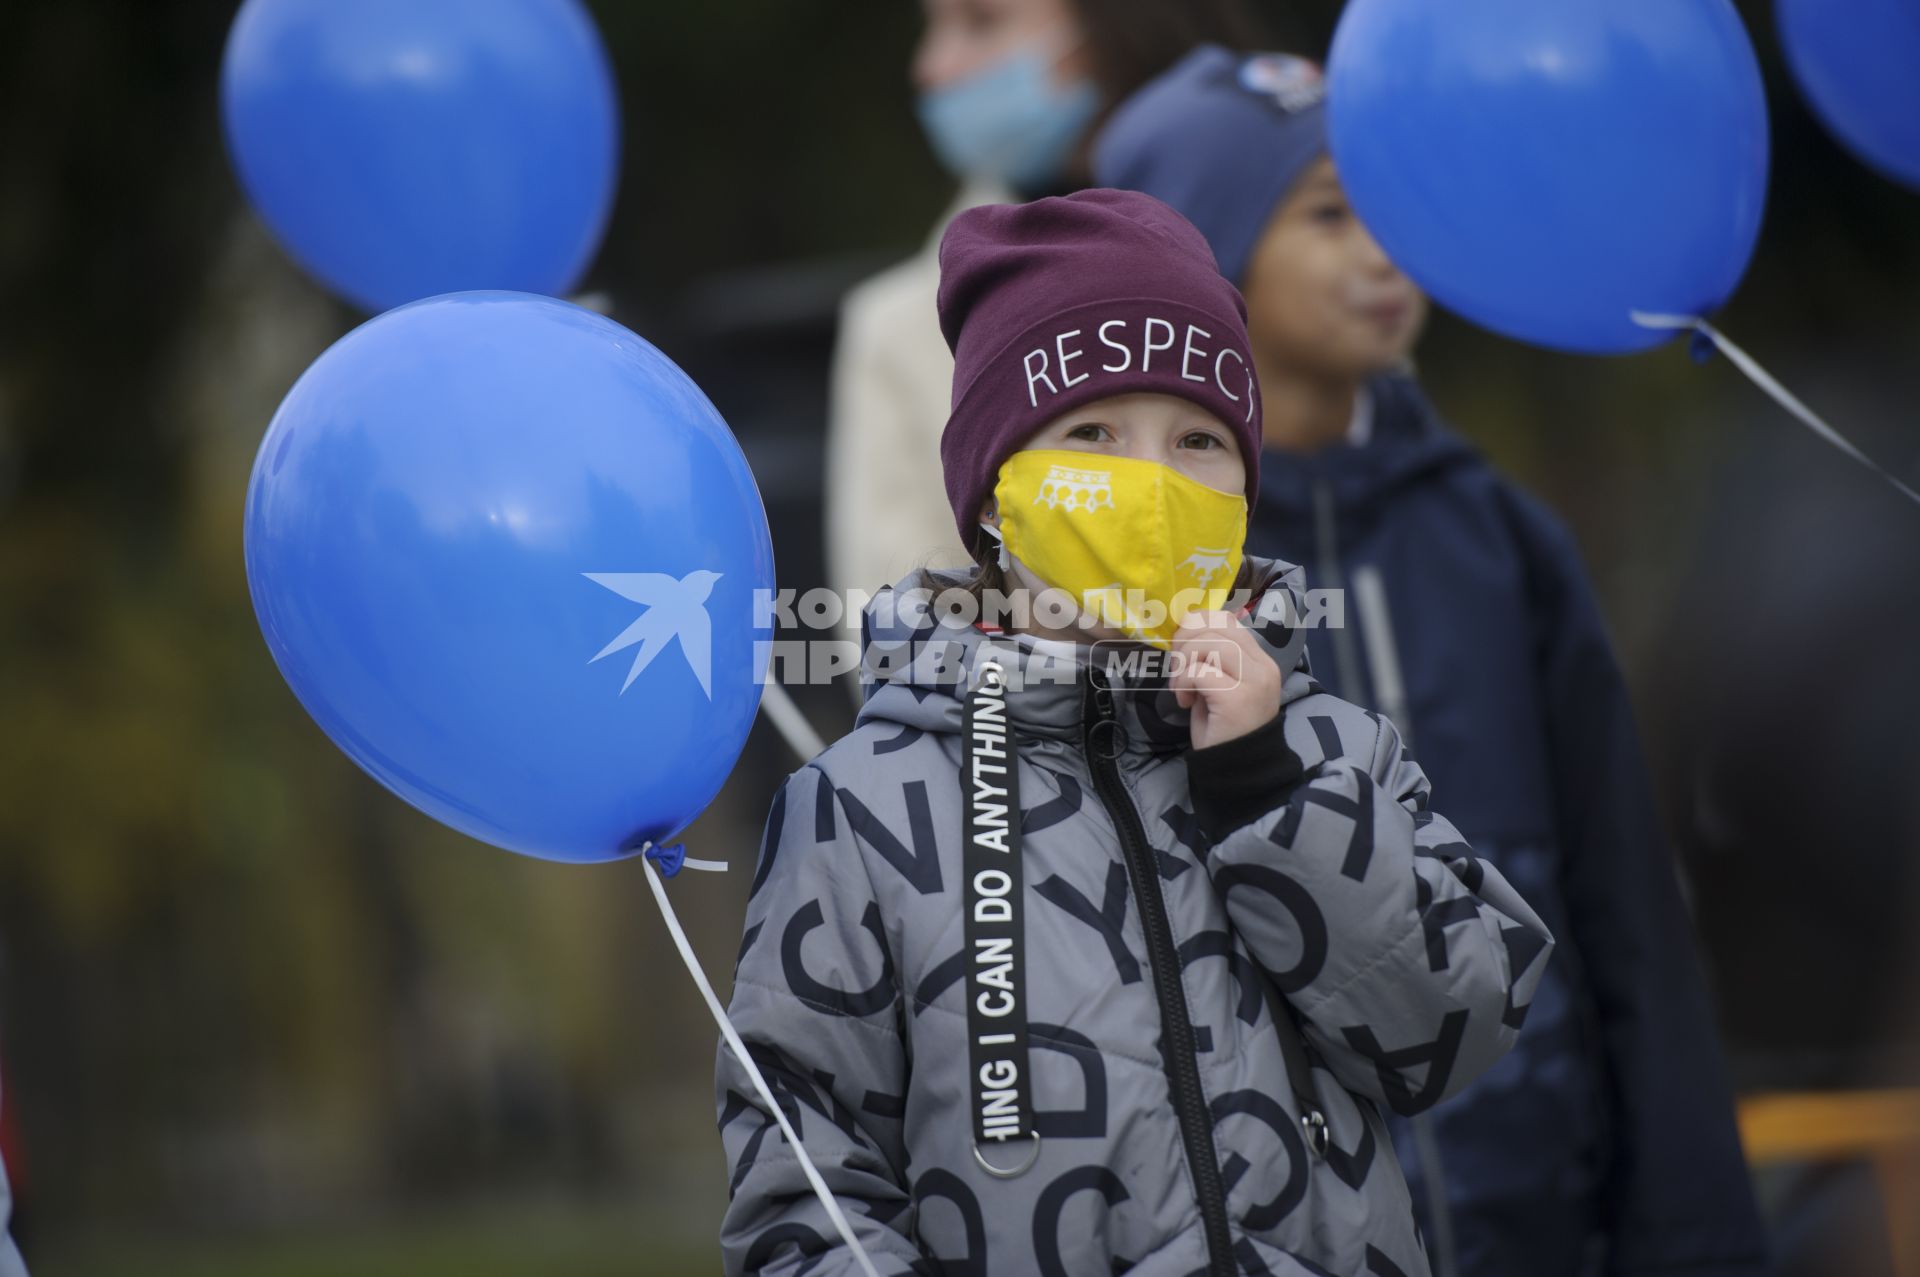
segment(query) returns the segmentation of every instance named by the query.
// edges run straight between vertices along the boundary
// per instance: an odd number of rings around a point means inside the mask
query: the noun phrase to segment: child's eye
[[[1203,431],[1192,431],[1181,439],[1181,446],[1201,450],[1215,449],[1223,446],[1221,440],[1213,434]]]
[[[1113,437],[1107,427],[1098,423],[1083,423],[1070,428],[1067,434],[1067,438],[1096,442],[1104,441]]]
[[[1313,208],[1309,214],[1317,223],[1330,226],[1343,224],[1349,216],[1349,208],[1343,203],[1328,203]]]

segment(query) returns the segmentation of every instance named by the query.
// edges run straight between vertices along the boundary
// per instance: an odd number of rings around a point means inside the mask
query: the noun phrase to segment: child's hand
[[[1183,618],[1171,644],[1177,668],[1170,684],[1181,707],[1191,710],[1191,735],[1194,748],[1204,748],[1240,737],[1272,721],[1281,709],[1283,674],[1256,637],[1233,614],[1223,611],[1194,611]]]

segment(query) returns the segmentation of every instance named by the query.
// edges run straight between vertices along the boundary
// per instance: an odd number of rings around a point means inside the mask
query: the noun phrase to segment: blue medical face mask
[[[1100,111],[1102,97],[1094,81],[1084,77],[1064,87],[1054,83],[1051,69],[1060,52],[1053,42],[1036,42],[1016,51],[962,81],[921,94],[917,104],[920,122],[943,164],[958,177],[997,179],[1025,193],[1041,192],[1059,183],[1074,148]]]

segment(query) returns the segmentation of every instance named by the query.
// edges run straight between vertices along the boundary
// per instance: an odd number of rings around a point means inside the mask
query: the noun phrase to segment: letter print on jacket
[[[996,1178],[973,1157],[959,767],[966,660],[911,660],[915,644],[952,643],[972,658],[987,636],[924,619],[918,632],[869,633],[896,657],[851,734],[791,777],[772,803],[749,903],[730,1014],[881,1273],[1180,1276],[1220,1273],[1419,1275],[1428,1270],[1382,1112],[1418,1113],[1463,1087],[1511,1045],[1553,943],[1533,912],[1428,803],[1428,784],[1390,722],[1325,694],[1302,661],[1285,676],[1284,736],[1301,769],[1258,817],[1234,829],[1205,829],[1190,788],[1185,717],[1163,689],[1115,684],[1109,726],[1087,750],[1088,687],[1018,678],[1022,649],[1001,639],[994,647],[1013,673],[1007,698],[1018,771],[1029,1085],[1039,1154],[1025,1174]],[[721,1051],[716,1096],[732,1194],[721,1237],[727,1273],[843,1275],[858,1272],[740,1068]],[[1293,1018],[1326,1130],[1323,1152],[1310,1147],[1272,1012],[1279,1005]],[[1298,590],[1298,570],[1252,562],[1263,588]],[[922,573],[900,586],[943,588],[951,579]]]

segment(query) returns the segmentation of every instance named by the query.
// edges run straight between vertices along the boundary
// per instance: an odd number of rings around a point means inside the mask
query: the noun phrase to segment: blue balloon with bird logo
[[[400,797],[454,828],[514,852],[567,862],[613,859],[678,832],[712,800],[736,761],[757,710],[771,633],[772,548],[760,495],[740,447],[709,399],[668,357],[620,324],[565,302],[524,294],[477,291],[417,301],[364,323],[323,354],[290,391],[268,429],[253,470],[245,514],[245,561],[256,612],[270,651],[299,700],[340,748]]]

